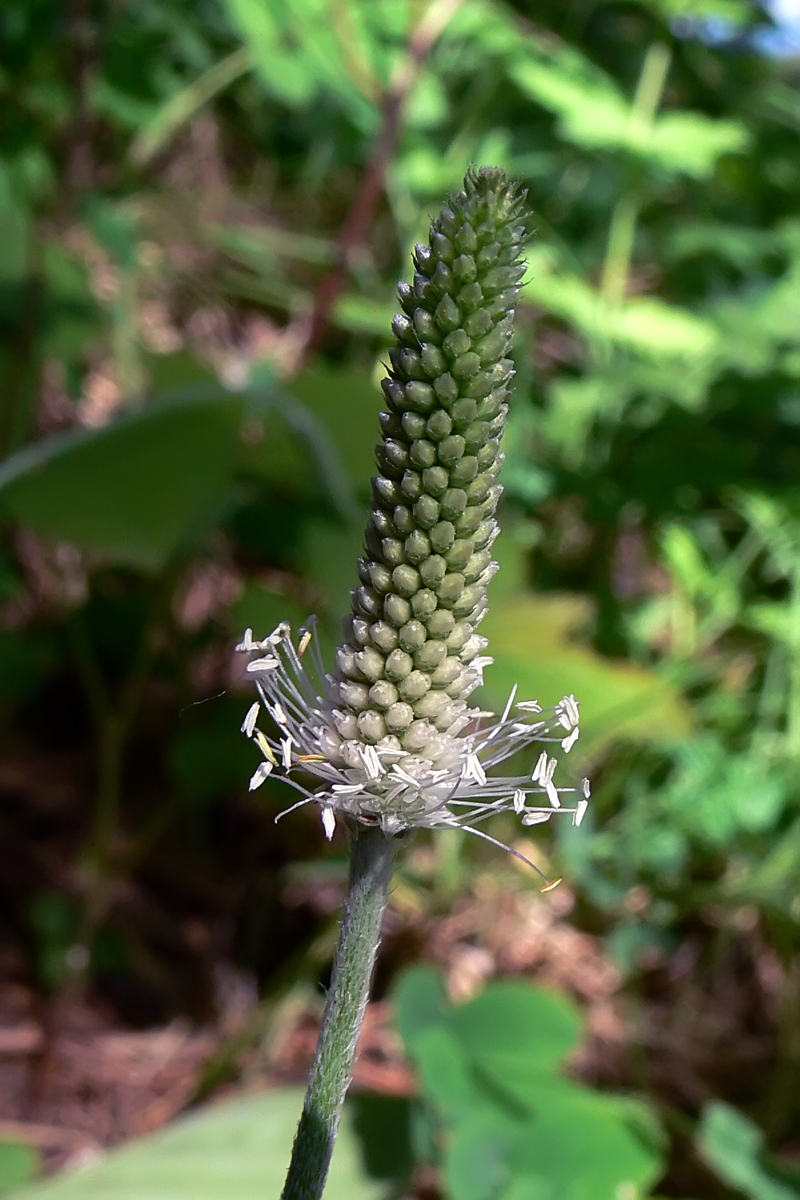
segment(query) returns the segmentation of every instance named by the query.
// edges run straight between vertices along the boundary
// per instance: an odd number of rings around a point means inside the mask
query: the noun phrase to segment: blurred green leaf
[[[739,831],[757,833],[771,829],[779,818],[789,797],[788,781],[779,766],[768,764],[758,752],[734,754],[711,733],[694,737],[678,748],[674,772],[663,788],[661,802],[670,820],[677,827],[712,844],[727,845]]]
[[[468,1050],[470,1057],[491,1074],[500,1085],[510,1076],[547,1074],[556,1071],[568,1055],[575,1050],[581,1035],[581,1021],[578,1013],[565,998],[521,983],[496,983],[454,1012],[451,1019],[452,1028]],[[509,1030],[514,1030],[513,1041],[509,1036]]]
[[[15,188],[12,174],[4,162],[0,159],[0,285],[5,286],[21,282],[28,273],[31,235],[30,216],[22,199]]]
[[[129,151],[132,162],[139,166],[143,166],[164,148],[181,126],[194,117],[198,110],[253,67],[252,56],[248,48],[242,47],[213,65],[191,84],[175,93],[152,118],[142,125],[132,142]]]
[[[511,67],[511,77],[523,92],[559,115],[561,133],[568,140],[586,149],[625,151],[669,173],[681,173],[703,179],[713,172],[718,158],[724,154],[744,150],[749,138],[744,126],[733,120],[715,120],[696,112],[667,113],[647,123],[638,120],[635,109],[618,90],[611,79],[574,51],[561,46],[549,60],[537,57],[519,58]]]
[[[31,1181],[38,1175],[40,1168],[40,1157],[36,1150],[29,1145],[11,1141],[1,1140],[0,1145],[0,1195],[7,1195]]]
[[[100,1162],[19,1193],[19,1200],[149,1200],[257,1200],[280,1195],[304,1095],[300,1089],[278,1089],[209,1107],[184,1118],[156,1134],[110,1152]],[[350,1120],[347,1112],[335,1149],[325,1200],[383,1200],[386,1186],[364,1176],[354,1142]]]
[[[171,772],[178,787],[190,799],[204,800],[233,793],[240,793],[253,768],[253,750],[239,730],[244,710],[242,701],[226,697],[213,697],[203,704],[182,710],[178,731],[171,745]]]
[[[315,72],[302,48],[291,44],[286,38],[272,6],[267,0],[225,0],[232,20],[246,42],[262,82],[270,94],[292,107],[303,108],[309,104],[316,90]]]
[[[529,253],[530,275],[523,289],[524,298],[575,324],[586,338],[601,343],[610,343],[655,360],[675,358],[687,361],[708,359],[716,348],[718,332],[710,321],[687,310],[670,305],[654,297],[633,298],[620,305],[608,307],[599,292],[579,277],[561,268],[553,247],[541,244]]]
[[[242,409],[241,400],[215,397],[209,400],[152,405],[96,431],[76,432],[57,436],[18,452],[0,466],[0,510],[41,535],[70,541],[105,560],[156,571],[190,534],[200,529],[219,509],[233,468]]]
[[[702,1156],[724,1182],[754,1200],[796,1200],[800,1192],[772,1178],[762,1164],[761,1160],[764,1138],[760,1130],[749,1119],[732,1107],[719,1101],[705,1105],[697,1135],[697,1146]]]
[[[564,1058],[576,1048],[582,1024],[571,1003],[563,997],[523,984],[494,982],[465,1006],[451,1007],[434,972],[417,968],[400,980],[394,996],[399,1029],[422,1077],[424,1095],[440,1113],[445,1131],[443,1169],[452,1200],[525,1200],[529,1197],[557,1197],[561,1200],[617,1200],[622,1194],[642,1195],[661,1171],[661,1134],[649,1109],[623,1098],[602,1095],[559,1077]]]
[[[375,447],[380,439],[378,417],[381,407],[381,394],[367,371],[320,364],[307,369],[292,383],[291,391],[325,429],[353,486],[361,491],[366,491],[370,476],[375,474]]]
[[[427,1030],[441,1026],[445,1023],[449,1007],[441,979],[435,971],[425,967],[414,967],[404,972],[397,983],[393,994],[398,1029],[407,1047],[413,1051],[420,1036]]]
[[[554,704],[566,693],[573,693],[581,704],[581,738],[577,746],[594,754],[619,738],[666,744],[687,736],[692,724],[690,709],[675,686],[648,669],[626,661],[613,661],[572,639],[572,631],[588,622],[592,607],[583,597],[572,595],[555,596],[528,594],[504,597],[492,604],[481,630],[489,639],[494,665],[486,671],[486,690],[496,708],[502,706],[513,685],[518,684],[520,698],[538,700],[544,707]]]

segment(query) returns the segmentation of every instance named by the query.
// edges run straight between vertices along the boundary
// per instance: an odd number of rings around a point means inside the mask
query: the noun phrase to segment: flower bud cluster
[[[397,344],[390,350],[391,368],[383,384],[388,409],[380,415],[384,439],[377,451],[380,474],[372,482],[373,508],[358,569],[361,583],[353,593],[353,614],[347,623],[345,643],[339,648],[334,689],[335,721],[348,755],[347,742],[397,748],[436,761],[469,720],[465,701],[480,681],[486,640],[475,631],[487,608],[486,588],[496,569],[490,550],[497,531],[495,512],[501,491],[497,478],[503,459],[500,447],[513,364],[507,355],[513,333],[514,310],[524,266],[521,259],[525,238],[523,198],[499,169],[485,169],[467,174],[463,190],[448,203],[431,226],[429,244],[416,246],[414,283],[399,285],[402,312],[392,322]]]

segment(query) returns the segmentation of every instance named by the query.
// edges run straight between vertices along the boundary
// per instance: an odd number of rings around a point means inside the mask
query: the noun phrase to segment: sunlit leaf
[[[19,1200],[149,1200],[262,1200],[280,1195],[302,1102],[300,1089],[279,1089],[212,1106],[179,1121],[156,1134],[111,1152],[96,1164],[19,1193]],[[382,1200],[386,1186],[364,1177],[347,1114],[336,1146],[325,1200]]]
[[[481,631],[488,637],[495,662],[486,672],[486,692],[496,707],[501,707],[512,687],[518,683],[520,698],[537,700],[543,705],[551,705],[567,693],[574,693],[581,703],[581,736],[578,747],[595,751],[620,737],[666,744],[686,735],[691,727],[690,711],[676,688],[653,672],[629,662],[621,662],[604,658],[590,647],[572,639],[571,632],[588,621],[592,605],[584,598],[571,595],[548,596],[529,593],[501,599],[491,605]]]

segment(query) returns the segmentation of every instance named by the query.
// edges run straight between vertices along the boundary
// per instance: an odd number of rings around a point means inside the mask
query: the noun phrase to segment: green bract
[[[361,585],[353,593],[353,610],[338,657],[336,686],[341,713],[338,724],[341,736],[375,745],[388,735],[396,735],[403,750],[436,758],[441,744],[437,734],[456,733],[463,725],[466,699],[480,681],[484,640],[475,632],[487,606],[486,588],[496,569],[490,550],[498,529],[494,516],[501,490],[497,477],[503,458],[500,447],[513,364],[506,356],[512,338],[515,306],[524,266],[521,257],[526,237],[524,196],[499,168],[469,171],[462,191],[448,202],[430,228],[429,244],[416,246],[414,284],[401,283],[398,291],[403,311],[392,322],[397,344],[390,350],[391,368],[383,387],[389,410],[380,415],[384,439],[376,454],[381,474],[373,480],[374,509],[366,531],[366,552],[358,564]]]

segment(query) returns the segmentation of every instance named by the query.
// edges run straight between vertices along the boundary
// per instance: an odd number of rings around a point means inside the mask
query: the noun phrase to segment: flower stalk
[[[359,1034],[362,1026],[389,888],[394,858],[399,839],[385,835],[380,829],[353,826],[351,832],[350,875],[340,939],[334,963],[325,1014],[284,1190],[281,1200],[317,1200],[323,1193],[346,1094],[351,1079]]]

